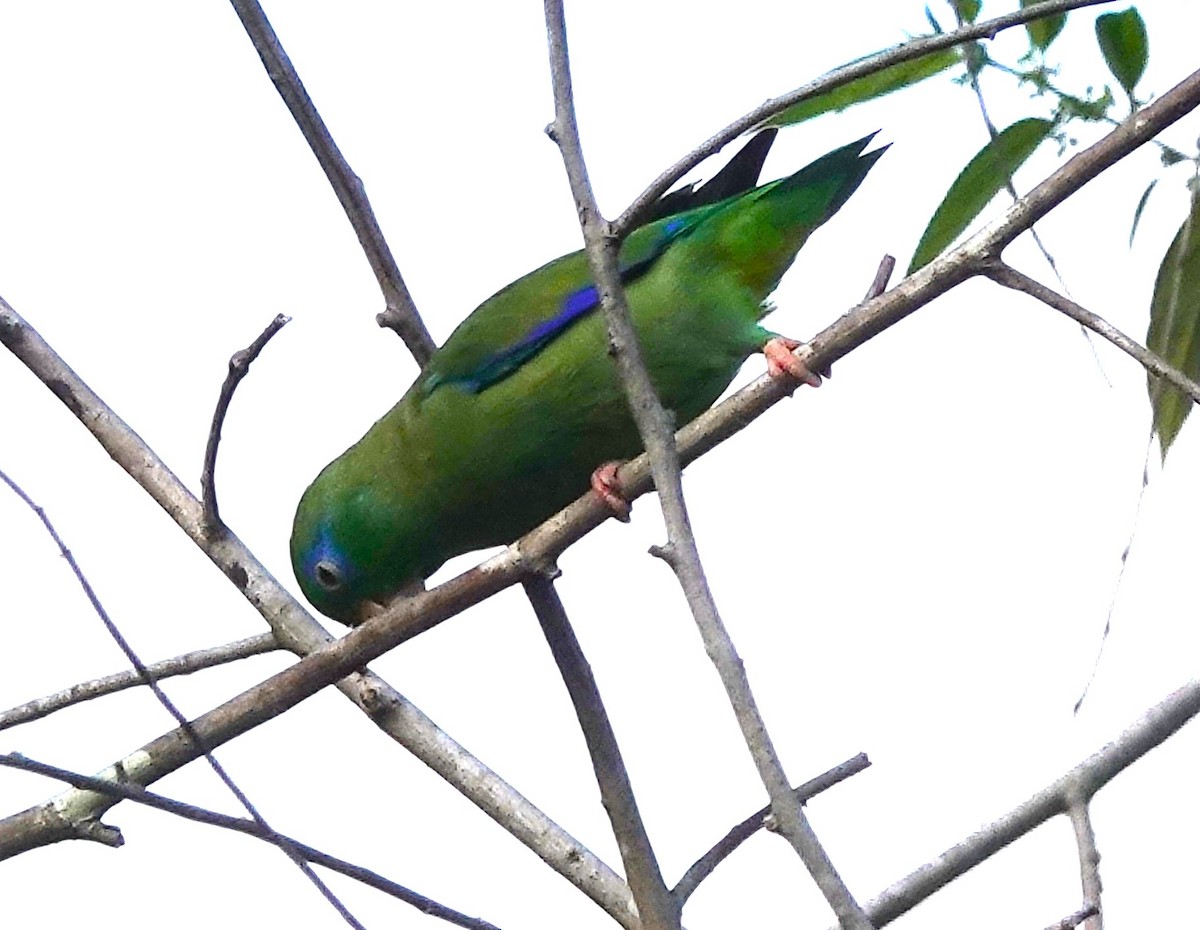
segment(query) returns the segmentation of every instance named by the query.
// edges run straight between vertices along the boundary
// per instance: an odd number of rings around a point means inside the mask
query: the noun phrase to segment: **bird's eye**
[[[344,579],[342,571],[337,564],[328,559],[322,559],[315,564],[313,571],[314,579],[321,588],[330,593],[337,593],[344,585]]]

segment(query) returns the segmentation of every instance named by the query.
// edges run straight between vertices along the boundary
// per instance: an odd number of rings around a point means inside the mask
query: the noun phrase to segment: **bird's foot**
[[[763,353],[767,361],[768,374],[773,377],[780,377],[787,375],[813,387],[820,387],[822,378],[810,370],[802,359],[793,354],[795,350],[805,345],[800,341],[781,336],[774,336],[763,345]]]
[[[599,466],[593,473],[591,477],[591,488],[601,500],[612,512],[615,518],[622,522],[629,522],[631,506],[628,500],[624,496],[617,473],[623,462],[619,461],[610,461]]]

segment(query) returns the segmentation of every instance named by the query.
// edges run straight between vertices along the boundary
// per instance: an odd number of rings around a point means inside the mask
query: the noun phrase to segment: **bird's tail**
[[[736,275],[763,299],[773,290],[810,234],[835,214],[850,197],[885,150],[887,146],[862,154],[874,136],[868,136],[830,152],[790,176],[768,183],[729,203],[708,218],[694,234],[710,240],[714,260]]]

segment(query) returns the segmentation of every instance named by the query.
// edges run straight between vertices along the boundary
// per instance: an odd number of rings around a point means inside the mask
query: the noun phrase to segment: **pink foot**
[[[780,336],[774,336],[764,344],[763,353],[767,360],[768,374],[773,377],[781,377],[785,374],[813,387],[820,387],[821,377],[811,371],[800,358],[792,353],[803,345],[800,341]]]
[[[623,495],[617,473],[620,466],[625,463],[618,461],[611,461],[603,464],[594,471],[591,477],[591,488],[613,513],[616,519],[622,522],[630,522],[630,504]]]

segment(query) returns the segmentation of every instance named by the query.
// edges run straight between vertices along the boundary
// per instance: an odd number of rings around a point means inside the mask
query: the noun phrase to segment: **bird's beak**
[[[370,599],[364,599],[356,604],[348,625],[356,627],[381,614],[386,611],[386,605]]]
[[[385,612],[391,604],[399,600],[410,598],[426,590],[424,579],[416,579],[397,590],[396,594],[386,604],[370,599],[364,599],[355,606],[349,625],[356,627]]]

